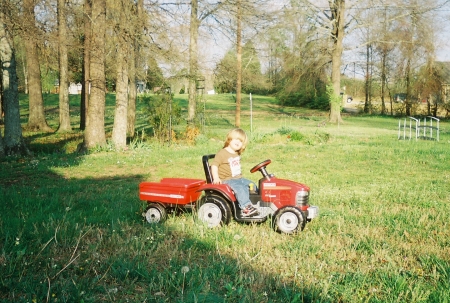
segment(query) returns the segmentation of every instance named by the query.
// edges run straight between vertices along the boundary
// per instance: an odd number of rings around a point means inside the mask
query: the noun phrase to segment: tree
[[[416,85],[415,89],[421,93],[421,99],[423,98],[427,99],[427,114],[436,117],[439,104],[443,102],[441,95],[442,90],[443,92],[442,82],[442,78],[439,72],[440,63],[436,63],[431,60],[429,60],[425,66],[420,69],[417,75],[418,76],[418,80],[415,85]]]
[[[310,17],[312,13],[310,6],[306,5],[304,1],[291,1],[291,6],[281,11],[277,19],[279,21],[265,34],[269,51],[270,65],[269,75],[272,80],[278,101],[281,105],[300,106],[329,110],[329,99],[327,95],[326,85],[329,78],[328,67],[330,62],[329,45],[329,39],[324,39],[318,29],[320,24],[313,23]],[[318,11],[314,10],[314,15],[319,15]]]
[[[405,114],[409,116],[412,115],[412,107],[415,102],[412,100],[417,100],[417,95],[414,94],[413,89],[414,85],[415,71],[420,64],[421,59],[419,55],[423,50],[423,44],[420,40],[424,37],[423,32],[420,30],[422,17],[423,3],[419,4],[416,0],[408,1],[400,0],[401,10],[398,17],[395,19],[396,27],[398,35],[396,37],[399,42],[399,58],[397,59],[399,63],[398,68],[398,74],[400,75],[400,79],[401,86],[406,94],[405,99]]]
[[[383,11],[381,16],[382,24],[379,29],[379,32],[374,35],[382,38],[374,43],[375,53],[379,55],[380,60],[380,64],[379,68],[380,72],[381,92],[381,114],[383,115],[387,113],[385,101],[386,92],[388,88],[388,77],[389,71],[388,69],[389,65],[388,63],[389,57],[394,48],[394,44],[391,38],[392,34],[392,30],[390,24],[388,21],[388,10],[386,6]],[[392,101],[390,110],[392,115]]]
[[[247,33],[254,32],[258,32],[258,25],[255,21],[257,18],[258,22],[265,20],[267,15],[263,12],[265,0],[235,0],[228,3],[230,11],[234,13],[234,20],[235,27],[233,27],[235,36],[236,58],[236,79],[235,124],[236,127],[240,127],[241,104],[242,80],[242,45],[243,43],[245,30],[247,29]]]
[[[235,68],[237,60],[235,51],[230,49],[224,56],[221,60],[216,66],[215,71],[214,69],[215,79],[214,86],[219,93],[230,93],[235,91],[236,85],[236,75]]]
[[[0,132],[0,158],[2,158],[4,156],[5,152],[4,150],[3,139],[1,131]]]
[[[237,72],[236,81],[236,98],[235,121],[235,126],[240,127],[241,102],[242,75],[242,16],[242,5],[241,0],[237,0],[237,4],[236,21],[237,25],[236,26],[236,49],[237,59],[236,74]]]
[[[189,79],[188,90],[189,94],[188,101],[188,122],[192,123],[195,117],[196,101],[197,89],[198,67],[198,51],[197,47],[198,39],[198,31],[201,21],[198,17],[198,0],[192,0],[191,3],[190,26],[189,37],[190,37],[189,52],[189,70],[188,81]]]
[[[244,44],[242,52],[242,62],[243,66],[242,73],[242,78],[243,82],[242,87],[242,91],[245,93],[260,93],[270,88],[269,84],[266,77],[262,74],[261,69],[261,64],[258,53],[251,39]]]
[[[35,24],[36,20],[35,15],[35,0],[23,0],[23,20],[25,21],[25,25],[23,28],[22,33],[26,50],[26,57],[28,77],[29,97],[29,108],[28,127],[33,130],[51,131],[51,129],[48,125],[45,118],[44,102],[43,102],[41,81],[40,64],[37,44],[36,40],[40,35],[38,30]]]
[[[397,93],[406,93],[405,110],[407,114],[413,114],[413,108],[420,93],[416,88],[420,86],[416,82],[418,69],[425,64],[431,66],[434,56],[436,39],[434,35],[435,29],[440,23],[436,17],[436,9],[441,8],[450,1],[446,0],[442,1],[431,0],[421,1],[408,0],[388,1],[390,2],[370,0],[363,4],[369,8],[366,12],[366,17],[359,20],[358,25],[365,31],[370,32],[364,39],[363,44],[371,45],[375,57],[370,60],[370,69],[374,68],[374,73],[378,73],[380,84],[381,110],[382,115],[387,112],[385,101],[385,96]],[[373,20],[380,20],[380,22],[373,22]],[[391,114],[393,112],[391,101]],[[425,75],[422,70],[420,75]]]
[[[188,112],[188,122],[193,123],[196,113],[195,114],[197,95],[197,82],[200,76],[199,74],[198,57],[198,44],[199,28],[202,22],[209,17],[212,16],[228,2],[226,1],[220,2],[208,5],[206,2],[204,11],[199,11],[199,0],[192,0],[191,5],[189,33],[189,70],[188,81],[189,79],[188,88],[189,95]]]
[[[89,102],[90,90],[91,83],[90,80],[90,62],[91,40],[91,22],[90,17],[92,13],[92,0],[84,0],[84,21],[83,44],[83,50],[82,81],[83,83],[82,88],[80,108],[80,130],[85,130],[87,123],[87,110]]]
[[[30,153],[26,145],[22,135],[22,130],[20,122],[18,87],[16,69],[15,52],[11,35],[6,26],[6,22],[5,15],[0,10],[0,60],[1,66],[0,71],[2,72],[1,77],[2,98],[4,106],[4,137],[2,140],[0,132],[0,154],[13,155],[29,155]]]
[[[68,89],[69,84],[68,77],[68,62],[67,39],[66,5],[66,0],[57,0],[58,24],[58,29],[59,63],[59,88],[60,86],[59,95],[59,125],[58,132],[65,132],[72,131],[70,120],[69,94]]]
[[[142,48],[142,36],[147,20],[146,16],[144,13],[144,0],[138,0],[136,4],[136,8],[137,16],[134,23],[135,38],[133,39],[129,59],[129,77],[130,81],[129,86],[128,102],[127,121],[127,132],[129,136],[133,137],[135,133],[136,108],[137,90],[137,81],[143,79],[144,75],[138,72],[142,66],[142,56],[141,52]]]
[[[161,87],[165,80],[162,71],[154,57],[151,57],[147,59],[145,75],[144,79],[148,88],[151,89],[155,87]],[[182,78],[187,73],[186,70],[181,70],[180,73],[179,77]]]
[[[331,51],[331,81],[333,88],[334,95],[330,100],[330,112],[329,121],[333,123],[343,122],[340,113],[342,101],[342,97],[340,97],[341,86],[340,82],[341,76],[341,67],[343,47],[345,17],[345,0],[328,0],[331,13],[329,17],[330,25],[329,29],[331,34],[330,36],[332,48]]]
[[[127,123],[128,91],[128,71],[129,65],[126,58],[127,58],[129,51],[129,42],[126,35],[128,30],[126,26],[130,11],[129,2],[125,0],[118,1],[119,6],[115,8],[119,18],[114,19],[119,21],[115,24],[117,41],[117,49],[116,66],[117,70],[116,89],[116,103],[114,121],[112,136],[112,142],[117,149],[123,149],[126,145]]]
[[[90,79],[91,83],[90,96],[87,111],[87,122],[82,149],[89,149],[98,146],[102,146],[106,145],[106,138],[104,124],[105,100],[106,88],[105,65],[105,44],[106,22],[106,0],[92,0],[91,27],[90,64]]]
[[[137,65],[139,54],[139,48],[138,43],[135,39],[130,47],[129,55],[127,60],[128,64],[128,74],[129,81],[128,85],[127,118],[127,127],[126,132],[130,137],[134,137],[135,133],[136,111],[137,89],[138,80],[137,77]]]
[[[245,93],[250,93],[261,92],[269,88],[266,78],[261,72],[261,64],[259,57],[251,40],[250,40],[243,46],[242,53],[242,91]],[[216,66],[214,73],[215,73],[215,80],[214,85],[218,92],[225,93],[234,92],[236,87],[236,76],[235,68],[237,65],[237,58],[235,50],[229,50],[222,59]]]

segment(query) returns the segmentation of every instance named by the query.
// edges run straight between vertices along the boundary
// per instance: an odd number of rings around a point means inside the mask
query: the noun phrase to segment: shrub
[[[156,95],[144,95],[140,97],[147,105],[145,111],[148,116],[148,120],[153,130],[154,135],[161,143],[168,140],[172,141],[175,139],[174,132],[172,129],[173,125],[179,124],[181,117],[181,107],[176,103],[172,99],[173,95],[168,93],[163,93]]]

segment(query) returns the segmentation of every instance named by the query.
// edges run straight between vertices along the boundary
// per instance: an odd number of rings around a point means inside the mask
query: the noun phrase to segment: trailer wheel
[[[231,210],[229,205],[225,199],[217,195],[205,195],[201,200],[199,204],[198,215],[199,220],[207,224],[208,227],[212,228],[216,227],[220,225],[226,225],[230,223],[231,217]]]
[[[147,208],[144,214],[143,215],[148,223],[152,224],[164,222],[166,220],[167,216],[167,212],[165,208],[159,204],[157,203],[149,203]]]
[[[277,211],[274,218],[273,223],[273,228],[278,232],[288,234],[292,234],[297,232],[303,230],[306,224],[306,220],[302,212],[298,209],[294,207],[286,207]]]

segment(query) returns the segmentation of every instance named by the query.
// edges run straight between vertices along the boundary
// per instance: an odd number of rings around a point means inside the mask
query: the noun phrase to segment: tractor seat
[[[212,178],[211,168],[209,164],[209,160],[214,158],[215,156],[215,154],[210,154],[208,155],[204,155],[202,158],[202,162],[205,174],[206,180],[207,183],[210,184],[213,182],[213,176]]]

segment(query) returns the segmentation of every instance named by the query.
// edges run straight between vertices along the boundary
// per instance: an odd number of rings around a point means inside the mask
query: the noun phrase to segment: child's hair
[[[241,149],[236,152],[240,155],[246,148],[248,142],[248,138],[244,130],[243,130],[239,128],[235,128],[228,132],[224,145],[224,148],[228,147],[232,139],[238,139],[243,143]]]

